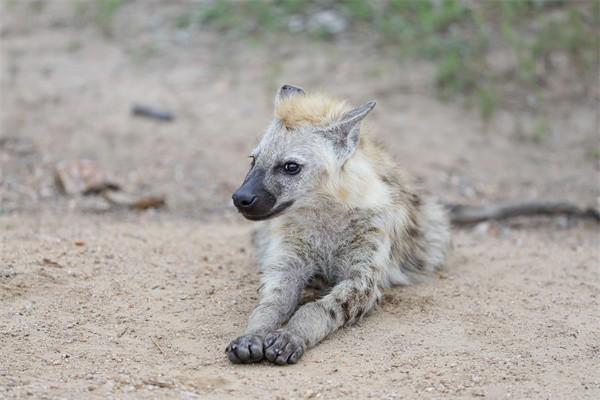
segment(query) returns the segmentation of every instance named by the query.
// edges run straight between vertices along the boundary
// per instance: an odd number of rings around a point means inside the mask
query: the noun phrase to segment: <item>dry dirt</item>
[[[426,187],[448,201],[483,203],[512,199],[557,199],[592,205],[598,202],[598,164],[589,151],[599,147],[596,101],[572,98],[557,102],[550,135],[538,143],[526,139],[513,112],[504,111],[486,125],[460,105],[438,102],[430,85],[431,66],[400,62],[386,50],[348,37],[331,44],[268,38],[266,42],[238,41],[196,27],[178,31],[173,22],[186,3],[128,2],[115,17],[113,37],[107,37],[70,1],[52,1],[42,11],[26,2],[0,2],[1,29],[0,234],[0,398],[376,398],[600,399],[600,237],[597,224],[558,218],[487,224],[454,231],[454,250],[446,271],[417,286],[388,290],[382,306],[356,326],[339,331],[305,355],[299,364],[282,368],[266,364],[243,366],[229,364],[223,348],[243,330],[246,318],[256,301],[257,275],[248,238],[253,225],[240,219],[231,209],[229,196],[247,169],[246,156],[269,119],[271,99],[277,86],[286,82],[321,88],[357,103],[372,97],[379,102],[369,121],[370,131],[389,147],[401,165],[417,175]],[[128,189],[167,194],[168,209],[148,212],[103,211],[105,204],[90,198],[66,199],[56,188],[52,172],[57,161],[83,158],[97,160]],[[159,123],[130,116],[133,103],[153,105],[176,113],[174,123]]]

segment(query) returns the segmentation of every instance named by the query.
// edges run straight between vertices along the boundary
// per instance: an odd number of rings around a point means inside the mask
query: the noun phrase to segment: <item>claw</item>
[[[293,364],[297,362],[303,354],[305,346],[304,341],[299,336],[284,330],[279,330],[273,332],[268,335],[265,341],[265,358],[271,362],[280,365]]]
[[[266,347],[269,347],[274,344],[275,338],[274,336],[268,336],[265,342]]]

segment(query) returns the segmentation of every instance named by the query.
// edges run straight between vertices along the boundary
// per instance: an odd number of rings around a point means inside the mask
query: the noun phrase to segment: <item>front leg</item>
[[[307,280],[307,274],[294,263],[289,262],[284,265],[269,268],[264,271],[261,279],[260,300],[258,305],[251,314],[245,334],[232,341],[226,349],[227,356],[233,363],[248,363],[261,361],[264,356],[263,347],[263,341],[265,334],[278,328],[288,320],[298,305],[302,292]]]
[[[280,365],[296,363],[307,348],[314,346],[330,334],[345,324],[352,324],[368,312],[380,301],[381,292],[378,284],[382,269],[375,265],[366,264],[357,267],[350,273],[348,278],[337,284],[328,295],[314,302],[306,304],[299,308],[287,324],[286,328],[274,331],[265,337],[265,357],[270,361]]]

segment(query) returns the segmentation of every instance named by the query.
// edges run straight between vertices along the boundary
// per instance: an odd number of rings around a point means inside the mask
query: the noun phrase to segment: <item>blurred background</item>
[[[321,398],[398,399],[419,398],[600,398],[599,354],[600,236],[597,224],[563,216],[480,223],[468,229],[453,229],[454,247],[446,269],[420,285],[386,290],[383,305],[363,322],[341,330],[306,355],[298,365],[279,369],[268,365],[232,366],[222,350],[241,333],[257,298],[258,276],[249,238],[253,226],[236,213],[230,199],[249,167],[248,156],[271,120],[276,89],[287,83],[340,96],[356,106],[372,99],[378,104],[364,122],[365,132],[384,144],[400,165],[445,202],[485,205],[511,201],[568,201],[587,208],[600,206],[599,60],[600,0],[472,0],[203,0],[0,0],[0,398],[253,398],[302,399]]]
[[[265,0],[145,1],[123,0],[1,0],[1,51],[0,214],[21,210],[103,210],[109,207],[102,198],[65,197],[56,181],[57,164],[86,159],[128,192],[166,196],[168,213],[205,219],[231,214],[230,196],[248,168],[247,154],[257,142],[272,115],[272,101],[278,86],[288,83],[341,96],[357,104],[373,98],[379,104],[366,123],[370,133],[387,146],[401,164],[446,201],[479,204],[509,200],[568,200],[587,205],[597,204],[600,151],[598,104],[600,2],[589,0],[472,1],[464,0]],[[132,108],[139,105],[170,114],[168,121],[134,114]]]

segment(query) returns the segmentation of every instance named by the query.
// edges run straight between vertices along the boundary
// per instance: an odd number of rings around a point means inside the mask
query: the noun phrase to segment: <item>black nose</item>
[[[232,197],[234,204],[238,209],[248,209],[253,206],[257,199],[257,196],[251,193],[247,192],[235,192]]]

